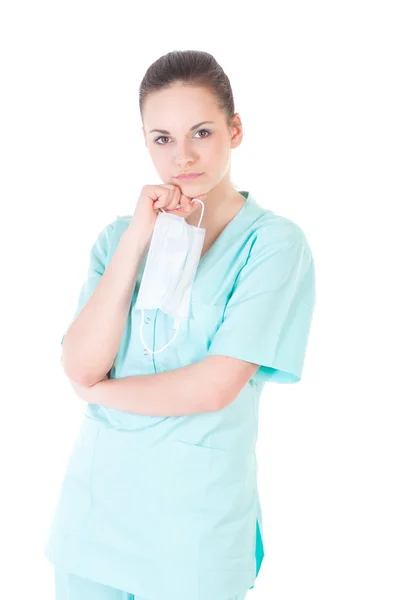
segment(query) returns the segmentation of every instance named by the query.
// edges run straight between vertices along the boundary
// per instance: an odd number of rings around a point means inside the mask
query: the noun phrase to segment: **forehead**
[[[204,121],[216,121],[221,118],[221,114],[214,96],[209,90],[201,87],[174,85],[174,86],[157,91],[149,95],[145,101],[143,113],[143,119],[145,127],[148,131],[155,128],[161,128],[171,130],[170,128],[187,130],[196,123]]]

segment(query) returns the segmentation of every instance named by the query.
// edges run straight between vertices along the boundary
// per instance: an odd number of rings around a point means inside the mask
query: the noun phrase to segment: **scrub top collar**
[[[244,230],[244,224],[246,220],[249,225],[250,213],[250,209],[255,203],[254,199],[251,195],[249,191],[240,191],[239,193],[245,197],[246,201],[238,212],[222,231],[209,249],[200,259],[198,265],[198,271],[202,264],[206,263],[215,251],[221,250],[223,243],[229,245],[230,243],[230,237],[236,233]]]

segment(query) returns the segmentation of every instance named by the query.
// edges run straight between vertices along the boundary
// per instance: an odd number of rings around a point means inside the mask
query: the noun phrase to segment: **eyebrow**
[[[212,121],[203,121],[205,122],[201,122],[195,125],[190,128],[190,131],[192,131],[198,127],[206,123],[216,123]],[[156,131],[160,133],[169,135],[170,133],[170,132],[166,130],[157,129],[153,129],[148,133],[156,132]]]

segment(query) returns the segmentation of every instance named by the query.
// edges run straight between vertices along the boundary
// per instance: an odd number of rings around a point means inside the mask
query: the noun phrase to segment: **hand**
[[[183,194],[181,190],[178,186],[171,184],[161,184],[157,185],[144,185],[128,229],[133,229],[136,238],[137,234],[145,245],[150,241],[158,214],[162,207],[166,212],[185,218],[197,210],[202,208],[201,202],[192,202],[193,198],[198,198],[203,201],[207,197],[207,193],[198,195],[191,198]],[[180,204],[182,206],[177,208]]]

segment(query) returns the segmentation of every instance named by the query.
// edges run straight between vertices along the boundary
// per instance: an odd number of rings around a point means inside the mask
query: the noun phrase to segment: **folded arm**
[[[258,369],[259,365],[223,355],[211,355],[196,363],[172,370],[154,374],[111,379],[106,376],[99,382],[91,386],[85,386],[70,380],[75,390],[82,399],[91,404],[97,404],[125,412],[151,416],[180,416],[218,411],[233,402],[243,388]]]

